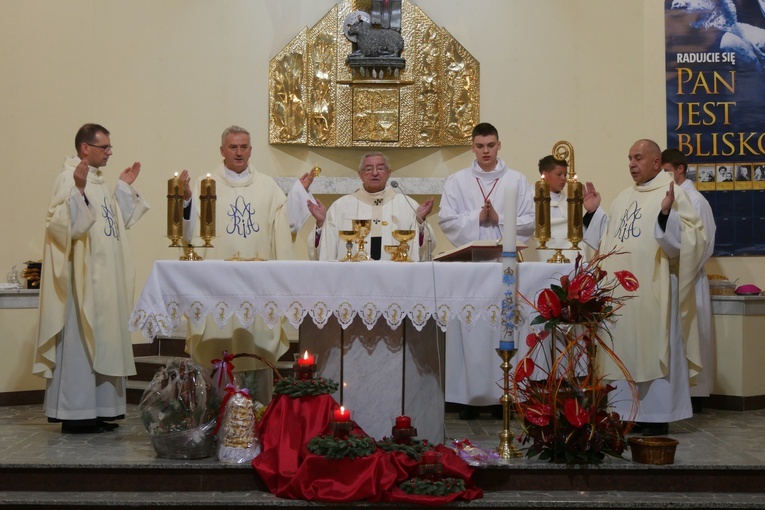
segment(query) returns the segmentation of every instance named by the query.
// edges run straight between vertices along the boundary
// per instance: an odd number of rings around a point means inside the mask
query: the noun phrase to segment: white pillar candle
[[[503,237],[503,252],[516,252],[517,204],[517,189],[512,187],[505,188],[503,215],[504,228]]]

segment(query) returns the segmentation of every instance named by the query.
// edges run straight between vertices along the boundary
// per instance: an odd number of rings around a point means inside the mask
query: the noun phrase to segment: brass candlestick
[[[200,196],[200,217],[201,221],[200,228],[200,235],[205,242],[204,247],[213,247],[210,241],[215,237],[216,221],[216,182],[211,178],[209,173],[206,178],[202,180]]]
[[[535,233],[535,238],[538,243],[538,250],[547,249],[546,242],[551,238],[550,209],[550,188],[543,175],[535,184],[535,195],[534,199],[536,216]]]
[[[180,247],[179,241],[182,237],[183,219],[183,196],[179,177],[177,171],[172,178],[168,180],[167,207],[167,236],[171,241],[170,247]]]
[[[502,359],[501,367],[503,372],[503,394],[500,400],[503,407],[503,429],[498,433],[500,441],[496,450],[500,457],[505,460],[522,457],[522,453],[512,444],[514,436],[510,428],[510,418],[512,398],[511,397],[510,372],[512,365],[510,361],[517,351],[517,349],[506,350],[497,348],[496,351]]]
[[[567,180],[567,201],[568,209],[567,228],[568,238],[572,245],[572,250],[579,250],[579,242],[581,242],[583,237],[583,193],[582,184],[576,180],[575,174]]]

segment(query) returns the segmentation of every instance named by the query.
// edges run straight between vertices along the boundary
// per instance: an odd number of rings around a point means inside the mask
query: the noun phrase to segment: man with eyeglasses
[[[391,260],[391,255],[382,248],[387,245],[399,245],[392,235],[394,230],[415,230],[415,235],[410,243],[417,248],[408,250],[411,260],[421,260],[429,258],[434,245],[431,241],[434,235],[426,219],[432,210],[434,201],[432,197],[427,199],[422,205],[386,185],[392,172],[388,158],[380,152],[368,152],[361,157],[358,172],[361,182],[361,187],[353,193],[340,198],[326,210],[319,200],[307,202],[308,209],[316,220],[316,230],[309,235],[308,244],[310,258],[316,260],[334,261],[343,258],[346,253],[346,241],[340,238],[339,231],[353,229],[352,219],[366,219],[371,220],[366,249],[372,260]]]
[[[132,187],[142,167],[138,161],[123,171],[114,190],[107,184],[102,170],[112,154],[109,130],[97,124],[84,124],[74,137],[77,156],[67,158],[55,182],[47,215],[42,268],[39,314],[38,347],[33,372],[47,379],[44,408],[50,422],[61,422],[63,433],[97,433],[116,429],[118,425],[110,422],[123,418],[126,411],[126,377],[136,373],[128,324],[134,293],[134,274],[126,231],[140,219],[150,206]]]

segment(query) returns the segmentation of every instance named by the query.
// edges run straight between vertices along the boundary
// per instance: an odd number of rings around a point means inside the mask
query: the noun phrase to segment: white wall
[[[166,181],[173,172],[186,168],[196,176],[211,169],[219,162],[219,133],[231,123],[246,126],[253,135],[253,165],[275,176],[296,176],[319,164],[326,176],[351,176],[361,150],[268,146],[268,61],[305,26],[312,26],[337,2],[330,0],[0,0],[0,151],[4,199],[0,203],[0,274],[27,260],[41,258],[45,212],[52,182],[65,156],[74,154],[73,137],[80,124],[97,121],[111,130],[114,155],[106,169],[114,181],[121,170],[138,159],[144,168],[136,184],[154,208],[131,232],[137,267],[137,292],[156,259],[176,258],[164,237]],[[561,138],[573,143],[579,177],[596,182],[607,203],[630,182],[626,162],[627,149],[636,138],[649,137],[663,145],[665,138],[663,2],[648,0],[414,0],[421,9],[465,46],[481,63],[481,118],[498,126],[503,144],[500,156],[531,179],[537,179],[536,163]],[[43,388],[43,382],[29,373],[34,346],[35,314],[29,311],[0,310],[0,392]],[[472,162],[469,148],[388,150],[398,176],[445,177]],[[738,258],[714,261],[714,270],[748,282],[763,271],[762,258]]]

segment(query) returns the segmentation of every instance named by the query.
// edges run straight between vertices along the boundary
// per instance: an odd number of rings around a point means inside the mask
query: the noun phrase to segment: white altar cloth
[[[216,261],[156,261],[131,316],[129,327],[132,332],[140,330],[149,342],[157,335],[169,336],[185,314],[192,323],[202,323],[210,313],[219,325],[225,325],[234,315],[245,326],[251,325],[257,313],[272,328],[284,318],[297,328],[308,314],[317,326],[323,327],[333,314],[345,330],[357,315],[370,331],[381,316],[393,328],[400,326],[406,316],[419,331],[433,317],[443,331],[454,318],[469,326],[479,320],[498,330],[501,324],[502,268],[500,263],[385,262],[353,263],[305,261],[272,261],[252,262]]]

